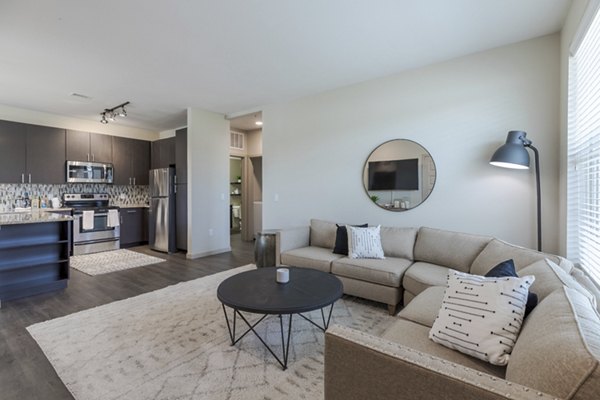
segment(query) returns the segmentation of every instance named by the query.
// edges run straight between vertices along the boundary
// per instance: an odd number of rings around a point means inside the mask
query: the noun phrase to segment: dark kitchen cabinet
[[[187,183],[187,128],[183,128],[176,131],[175,144],[175,159],[177,182],[179,184]]]
[[[147,216],[146,218],[147,209],[143,208],[121,208],[120,211],[121,220],[120,233],[120,244],[121,248],[142,244],[147,242]]]
[[[174,137],[159,140],[152,142],[152,151],[151,164],[153,169],[158,168],[166,168],[176,164],[176,156],[175,152],[176,142],[176,138]]]
[[[27,166],[26,175],[27,173],[26,181],[34,183],[48,183],[52,184],[65,183],[66,179],[65,160],[65,130],[63,129],[33,125],[27,125],[27,154],[26,158]]]
[[[88,161],[113,163],[111,136],[107,135],[85,132],[71,130],[67,130],[66,135],[66,159],[70,161]]]
[[[0,183],[65,183],[65,129],[25,124],[7,121],[0,121]]]
[[[150,156],[150,142],[142,140],[133,140],[132,145],[132,176],[135,184],[140,185],[149,185]]]
[[[22,183],[26,169],[26,124],[8,121],[0,121],[0,183]]]
[[[179,184],[179,182],[176,186],[176,240],[177,248],[183,250],[187,250],[187,184]]]
[[[0,302],[8,300],[66,288],[69,277],[69,266],[70,244],[72,240],[72,222],[67,220],[57,220],[56,222],[32,223],[2,225],[0,231]]]
[[[119,185],[147,185],[150,166],[150,142],[146,141],[113,136],[112,140],[114,175],[114,184]]]

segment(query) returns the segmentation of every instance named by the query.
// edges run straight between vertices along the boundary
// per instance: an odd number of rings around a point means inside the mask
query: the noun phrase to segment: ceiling
[[[234,118],[230,120],[230,127],[233,129],[248,131],[262,129],[262,125],[257,125],[256,122],[258,121],[262,122],[262,113],[260,112],[250,114]]]
[[[285,101],[425,65],[559,31],[568,11],[570,0],[353,0],[308,0],[298,1],[266,0],[174,0],[80,1],[1,0],[0,5],[0,104],[98,121],[102,110],[130,100],[129,117],[116,123],[158,131],[186,125],[186,107],[196,107],[226,114],[258,109],[267,104]],[[90,99],[74,98],[71,93],[83,94]]]

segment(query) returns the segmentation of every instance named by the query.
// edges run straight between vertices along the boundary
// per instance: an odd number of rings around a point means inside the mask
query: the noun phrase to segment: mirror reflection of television
[[[419,190],[418,167],[418,159],[409,159],[385,161],[372,161],[368,163],[368,190]]]

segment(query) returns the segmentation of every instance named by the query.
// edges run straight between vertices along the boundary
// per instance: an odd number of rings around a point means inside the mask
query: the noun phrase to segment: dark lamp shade
[[[491,159],[490,164],[499,167],[517,169],[529,169],[530,158],[527,150],[524,145],[523,139],[525,139],[525,133],[521,131],[510,131],[507,138],[506,143],[496,150]]]

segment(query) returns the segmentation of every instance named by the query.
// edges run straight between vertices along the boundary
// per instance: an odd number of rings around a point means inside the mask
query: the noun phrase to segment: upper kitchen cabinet
[[[85,132],[71,130],[67,130],[66,137],[66,158],[70,161],[85,161],[104,162],[109,163],[113,162],[112,145],[111,136],[107,135]]]
[[[0,183],[65,183],[65,130],[63,129],[32,125],[7,121],[0,121]]]
[[[34,183],[63,183],[66,181],[65,152],[65,130],[63,129],[32,125],[27,125],[27,154],[26,158],[27,166],[27,181]]]
[[[25,124],[7,121],[0,121],[0,183],[22,183],[26,169],[26,139],[27,133]]]
[[[176,131],[175,144],[175,158],[177,182],[182,184],[187,182],[187,128],[183,128]]]
[[[158,168],[166,168],[172,165],[176,165],[176,139],[174,136],[169,138],[163,139],[155,141],[151,143],[152,151],[151,164],[153,169]]]
[[[146,141],[113,136],[112,140],[114,175],[114,184],[119,185],[147,185],[149,180],[150,158],[150,142]]]

